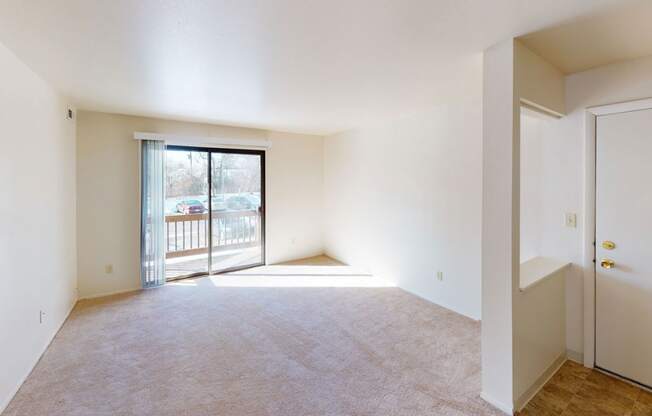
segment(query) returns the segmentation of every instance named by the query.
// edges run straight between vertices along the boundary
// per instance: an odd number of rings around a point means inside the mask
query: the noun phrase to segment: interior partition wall
[[[165,219],[166,253],[166,279],[172,280],[208,274],[214,274],[244,269],[265,264],[265,152],[260,150],[212,148],[168,145],[166,149],[166,188]]]

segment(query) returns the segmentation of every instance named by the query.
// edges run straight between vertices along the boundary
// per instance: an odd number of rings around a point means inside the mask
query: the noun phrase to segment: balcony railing
[[[212,217],[213,251],[225,250],[255,246],[261,243],[261,217],[258,210],[249,210],[245,211],[233,211],[213,212]],[[166,258],[170,258],[207,253],[208,249],[208,213],[202,214],[192,214],[166,215],[165,219],[166,227]]]

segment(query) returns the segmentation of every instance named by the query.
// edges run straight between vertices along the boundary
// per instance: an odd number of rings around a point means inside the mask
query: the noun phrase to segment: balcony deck
[[[250,264],[256,264],[261,262],[261,249],[258,245],[256,246],[217,252],[213,253],[213,270],[217,271],[232,268],[238,266]],[[208,262],[208,254],[200,254],[182,257],[175,257],[166,259],[166,279],[170,280],[196,273],[207,272]]]

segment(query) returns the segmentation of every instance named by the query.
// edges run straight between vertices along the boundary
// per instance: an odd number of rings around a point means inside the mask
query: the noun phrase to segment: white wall
[[[542,198],[543,175],[542,140],[541,127],[542,119],[530,114],[527,110],[523,109],[520,120],[520,191],[520,263],[524,262],[530,259],[541,255],[541,218],[544,202]]]
[[[273,144],[266,157],[267,215],[267,262],[271,263],[321,254],[323,252],[321,227],[323,186],[323,141],[321,137],[230,127],[92,112],[79,112],[77,129],[78,193],[77,205],[78,247],[78,268],[80,297],[89,297],[140,288],[139,239],[138,143],[132,138],[135,131],[217,137],[271,139]],[[113,274],[106,274],[104,267],[109,264],[113,265]]]
[[[527,103],[560,115],[565,114],[565,95],[564,76],[562,72],[544,59],[530,50],[519,40],[514,40],[515,52],[515,81],[518,88],[519,99]]]
[[[562,269],[518,293],[514,306],[514,366],[516,370],[514,379],[515,387],[515,401],[516,407],[519,411],[565,360],[566,354],[565,319],[565,278],[566,270]]]
[[[74,122],[66,119],[66,104],[63,98],[13,55],[10,51],[0,44],[0,124],[3,138],[0,158],[0,321],[0,412],[4,409],[53,337],[76,301],[75,198],[75,145]],[[45,312],[43,324],[38,323],[40,310]]]
[[[517,396],[521,393],[520,376],[530,363],[517,360],[514,345],[528,335],[518,324],[515,308],[520,298],[519,284],[521,260],[533,255],[540,249],[539,220],[541,206],[537,206],[541,193],[541,177],[546,177],[540,157],[541,142],[537,124],[528,121],[521,127],[521,103],[525,101],[528,105],[556,113],[564,112],[564,87],[562,74],[547,62],[523,46],[518,40],[509,39],[484,51],[483,86],[483,148],[482,253],[482,397],[507,413],[512,413]],[[521,150],[521,132],[528,134]],[[529,236],[521,243],[522,231]],[[523,165],[527,168],[520,176]],[[520,211],[525,207],[523,219]]]
[[[482,397],[511,415],[515,392],[513,351],[514,335],[513,307],[519,290],[519,170],[519,115],[515,73],[514,43],[511,39],[486,50],[484,54],[483,83],[483,149],[482,250]]]
[[[520,409],[547,380],[564,360],[567,352],[566,331],[566,305],[565,290],[567,270],[562,270],[517,295],[514,307],[514,340],[515,400],[516,408]],[[543,133],[547,126],[560,121],[556,118],[522,107],[520,118],[520,259],[522,264],[535,257],[555,257],[565,263],[570,261],[567,256],[560,257],[548,251],[542,242],[544,235],[562,236],[566,233],[563,213],[557,212],[557,202],[549,200],[549,190],[556,186],[550,179],[557,179],[554,174],[564,151],[563,146],[558,146],[553,150]],[[544,221],[556,217],[556,221]],[[529,277],[519,276],[520,280]]]
[[[573,264],[567,275],[567,344],[571,354],[582,353],[584,347],[583,338],[583,315],[584,311],[583,292],[583,271],[581,266],[583,258],[584,168],[585,155],[584,116],[586,107],[652,97],[652,57],[605,66],[566,77],[566,98],[567,116],[553,123],[546,123],[543,129],[543,158],[556,161],[544,172],[547,179],[543,188],[543,197],[546,201],[546,211],[542,217],[542,227],[544,231],[541,241],[541,248],[547,255],[571,261]],[[574,229],[563,226],[563,216],[565,212],[577,212],[578,227]]]
[[[318,254],[323,254],[323,223],[324,219],[323,198],[323,155],[324,151],[323,138],[319,137],[286,133],[270,132],[267,137],[273,142],[272,148],[267,153],[266,163],[267,171],[266,191],[267,197],[267,213],[266,222],[268,264],[309,257]]]
[[[449,102],[422,112],[401,116],[384,122],[328,137],[324,140],[325,249],[327,254],[354,266],[364,268],[410,292],[475,319],[480,318],[480,235],[481,191],[481,84],[482,70],[481,57],[476,58],[465,68],[459,68],[465,77],[456,96],[449,97]],[[436,280],[437,271],[443,271],[443,281]]]

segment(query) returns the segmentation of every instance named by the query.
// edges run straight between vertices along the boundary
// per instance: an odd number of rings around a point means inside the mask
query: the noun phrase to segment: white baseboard
[[[2,414],[9,404],[13,399],[29,376],[33,371],[36,366],[39,362],[45,352],[49,347],[52,342],[63,326],[68,319],[71,313],[78,301],[76,298],[71,304],[64,318],[52,335],[49,340],[44,347],[26,375],[16,384],[14,388],[5,400],[4,402],[0,403],[0,414]]]
[[[489,396],[484,392],[480,392],[480,396],[482,399],[503,412],[508,415],[513,415],[514,411],[513,406],[509,405],[506,404],[494,399]]]
[[[425,297],[423,294],[419,293],[407,288],[400,286],[396,283],[390,281],[391,284],[406,292],[430,303],[433,304],[470,319],[480,324],[481,319],[476,316],[460,310],[448,304]]]
[[[567,358],[565,353],[562,353],[539,377],[528,390],[523,393],[516,401],[516,409],[519,411],[523,409],[527,404],[531,400],[562,366],[566,362]]]
[[[567,348],[566,353],[568,359],[582,365],[584,365],[584,354],[573,350],[568,349]]]
[[[116,291],[107,292],[96,294],[80,297],[79,300],[87,300],[105,297],[115,295],[133,292],[144,290],[140,287],[136,287],[138,288],[129,289],[125,289]]]

